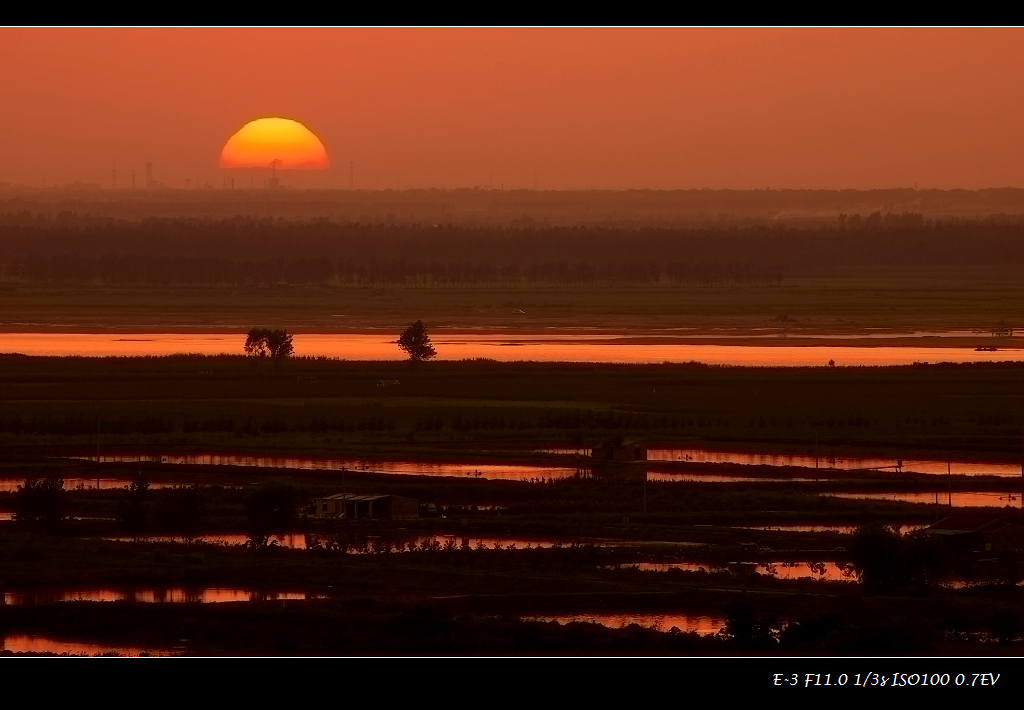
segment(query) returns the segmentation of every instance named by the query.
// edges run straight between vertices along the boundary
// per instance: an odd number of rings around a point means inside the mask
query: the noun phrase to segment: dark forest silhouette
[[[94,283],[114,285],[231,285],[317,284],[344,286],[463,287],[537,285],[657,285],[743,283],[776,283],[789,276],[826,276],[875,270],[898,270],[906,275],[946,267],[1006,268],[1024,261],[1021,225],[1012,219],[925,221],[920,214],[841,215],[833,226],[802,228],[769,225],[723,228],[651,228],[625,229],[594,227],[504,228],[336,223],[325,220],[223,219],[156,219],[121,221],[66,214],[51,218],[14,214],[0,215],[0,280],[10,283]]]

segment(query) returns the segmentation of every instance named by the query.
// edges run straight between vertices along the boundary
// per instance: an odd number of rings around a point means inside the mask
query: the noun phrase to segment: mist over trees
[[[324,219],[290,220],[267,218],[115,220],[63,213],[51,218],[26,214],[0,214],[0,281],[8,283],[69,283],[122,285],[194,285],[261,286],[284,284],[388,287],[462,287],[536,285],[650,285],[744,283],[775,283],[788,276],[823,276],[893,269],[908,273],[929,269],[974,267],[1004,269],[1024,262],[1024,226],[1019,220],[992,218],[981,220],[926,220],[918,213],[841,214],[832,225],[801,228],[779,225],[686,228],[540,227],[493,228],[427,224],[339,223]]]

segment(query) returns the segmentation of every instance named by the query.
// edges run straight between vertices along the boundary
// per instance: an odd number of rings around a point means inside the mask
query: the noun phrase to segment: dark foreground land
[[[857,471],[630,460],[628,444],[815,456],[1021,464],[1024,417],[1024,363],[879,367],[762,368],[467,361],[420,364],[300,359],[261,361],[224,357],[58,358],[0,355],[0,631],[8,649],[25,637],[196,655],[563,655],[1018,656],[1024,653],[1021,478],[952,469],[946,476],[890,468]],[[399,332],[418,319],[432,332],[601,333],[633,337],[629,349],[684,332],[712,344],[844,344],[974,347],[1020,350],[1022,290],[1020,191],[722,191],[579,193],[479,190],[334,193],[164,190],[85,195],[59,191],[0,195],[0,353],[6,333],[243,333],[254,327],[285,328],[292,333]],[[420,518],[324,520],[312,514],[316,496],[401,495],[424,504]],[[349,471],[169,463],[180,454],[347,460],[360,463]],[[549,622],[549,617],[639,617],[641,626]],[[451,466],[431,476],[381,472],[395,461]],[[493,465],[519,468],[520,481],[469,475]],[[837,494],[896,494],[896,499],[837,498]],[[199,603],[232,589],[236,603]],[[956,501],[985,499],[999,504],[972,508]],[[799,567],[812,578],[782,578]],[[647,629],[653,613],[671,620]],[[551,451],[596,449],[598,456]]]
[[[673,471],[755,479],[718,483],[646,480],[644,465],[541,452],[543,448],[612,446],[631,441],[805,454],[911,456],[1019,463],[1024,415],[1024,364],[935,365],[885,368],[757,368],[468,362],[409,364],[300,360],[272,364],[239,357],[43,358],[0,356],[0,477],[10,481],[60,479],[119,479],[132,488],[74,488],[27,506],[24,492],[0,493],[0,510],[17,512],[20,520],[0,522],[0,587],[13,601],[0,608],[0,631],[204,655],[502,655],[1020,655],[1024,650],[1020,543],[980,552],[925,534],[899,536],[884,525],[929,525],[953,513],[1020,526],[1020,480],[986,476],[932,476],[890,471],[820,472],[781,467],[670,463]],[[412,520],[322,520],[309,515],[312,498],[344,491],[348,494],[393,494],[435,504],[437,511]],[[375,473],[373,461],[396,460],[575,467],[580,475],[543,481]],[[236,453],[361,459],[370,470],[343,472],[159,463],[160,454]],[[255,600],[227,604],[53,601],[62,591],[250,589]],[[703,616],[725,623],[716,635],[534,621],[535,617],[616,613]],[[949,508],[943,505],[834,498],[820,493],[840,491],[939,491],[988,490],[1016,498],[1004,508]],[[775,578],[774,568],[790,563],[836,564],[848,577],[794,580]],[[204,534],[244,534],[246,546],[203,544]],[[682,561],[704,566],[649,572],[640,563]],[[769,529],[796,524],[838,526],[846,533]],[[77,457],[101,455],[137,455],[138,461],[101,464]],[[286,532],[304,541],[304,550],[274,544]],[[273,601],[274,593],[292,590],[312,598]]]
[[[26,634],[183,652],[195,655],[453,654],[686,655],[1021,655],[1020,588],[1007,584],[955,590],[913,583],[868,588],[852,582],[782,581],[758,575],[740,578],[729,573],[647,572],[611,566],[649,553],[571,545],[562,549],[476,550],[446,549],[398,553],[346,554],[300,550],[253,551],[249,549],[37,537],[4,533],[5,575],[14,582],[29,578],[90,589],[233,586],[258,590],[305,589],[325,596],[317,600],[223,603],[65,602],[7,605],[0,609],[0,622],[6,635]],[[709,615],[728,618],[724,634],[712,636],[640,628],[610,629],[591,624],[558,624],[530,620],[533,616],[589,613]]]
[[[1018,362],[880,367],[752,368],[692,364],[628,365],[573,363],[498,363],[487,360],[431,363],[357,362],[304,358],[275,363],[241,356],[136,358],[55,358],[0,355],[0,437],[6,453],[123,453],[132,451],[275,452],[297,455],[396,454],[459,456],[478,449],[518,451],[540,441],[553,446],[596,446],[630,440],[728,444],[731,448],[786,449],[825,456],[860,449],[902,457],[921,450],[937,457],[1019,460],[1024,412],[1024,364]]]

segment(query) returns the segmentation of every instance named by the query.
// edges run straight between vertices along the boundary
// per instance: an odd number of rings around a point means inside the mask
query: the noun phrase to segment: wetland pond
[[[194,454],[190,455],[172,455],[142,456],[141,461],[167,464],[269,468],[340,472],[344,471],[429,476],[456,476],[462,478],[477,478],[526,481],[538,481],[576,476],[581,470],[575,467],[557,466],[502,464],[475,464],[386,460],[340,459],[316,459],[310,458],[220,454]],[[102,463],[135,463],[141,458],[136,454],[108,454],[108,455],[81,457],[87,460]]]
[[[846,471],[887,470],[938,475],[952,474],[973,476],[978,475],[1009,477],[1022,477],[1022,463],[978,461],[959,459],[902,458],[875,456],[815,456],[811,454],[784,454],[690,447],[647,447],[645,460],[651,462],[698,463],[807,468],[822,471]],[[593,448],[583,448],[563,447],[538,449],[545,453],[572,455],[586,458],[593,456]]]
[[[722,616],[671,613],[667,614],[643,613],[587,613],[521,617],[526,621],[533,621],[547,623],[556,622],[562,625],[576,622],[585,623],[594,623],[617,629],[626,627],[634,624],[661,632],[668,632],[674,627],[685,633],[696,633],[700,635],[713,635],[718,633],[725,627],[726,619]]]
[[[498,536],[435,534],[428,535],[406,534],[399,532],[388,537],[378,536],[367,536],[364,541],[354,543],[345,550],[350,554],[370,554],[382,549],[385,544],[389,545],[388,551],[459,549],[467,550],[514,550],[584,546],[591,545],[597,547],[639,547],[650,546],[683,548],[697,546],[697,543],[658,541],[653,542],[604,538],[553,537],[508,535]],[[192,542],[225,546],[242,546],[248,544],[249,538],[245,533],[223,533],[219,534],[201,534],[188,538],[181,536],[108,537],[103,539],[121,542],[159,543],[163,542],[180,543]],[[311,541],[326,541],[326,538],[313,533],[293,533],[270,536],[270,545],[288,549],[304,550],[308,548]]]
[[[0,637],[0,650],[9,651],[13,653],[39,653],[78,656],[175,656],[184,654],[184,647],[175,649],[128,646],[118,646],[85,642],[64,640],[46,636],[20,634]]]
[[[724,566],[717,566],[699,562],[680,561],[678,562],[643,562],[622,564],[619,568],[629,568],[650,572],[664,572],[672,570],[709,572],[710,573],[728,571],[734,574],[743,575],[755,572],[781,579],[813,579],[831,581],[855,582],[859,581],[852,567],[830,562],[770,562],[766,563],[734,562]]]
[[[307,593],[302,591],[259,591],[250,589],[209,587],[194,589],[179,588],[151,589],[119,589],[107,588],[87,589],[41,590],[4,593],[4,604],[21,606],[26,605],[82,601],[95,602],[181,603],[213,603],[269,601],[291,601],[323,598],[324,595]]]
[[[247,467],[339,472],[345,471],[413,475],[529,481],[543,481],[573,477],[589,473],[592,449],[562,448],[538,449],[542,453],[575,455],[579,458],[571,465],[459,463],[430,461],[308,458],[303,457],[229,454],[108,454],[76,457],[98,463],[134,463],[138,462],[189,465]],[[705,449],[666,449],[648,448],[646,461],[652,465],[660,462],[719,463],[805,468],[821,472],[804,478],[785,476],[769,478],[711,471],[705,473],[677,472],[652,466],[648,469],[648,480],[719,482],[766,481],[812,481],[826,475],[836,477],[831,472],[876,470],[943,475],[991,476],[1022,478],[1022,468],[1020,463],[1000,463],[959,460],[942,461],[931,459],[890,459],[877,457],[820,459],[821,466],[816,468],[814,457],[720,451]],[[95,479],[77,478],[74,486],[95,487]],[[100,479],[100,487],[117,487],[109,477]],[[131,478],[126,474],[122,481]]]

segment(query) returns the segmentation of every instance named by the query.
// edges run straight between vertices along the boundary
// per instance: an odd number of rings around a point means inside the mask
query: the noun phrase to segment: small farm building
[[[954,543],[963,548],[979,552],[1009,552],[1024,549],[1024,529],[1019,525],[989,518],[955,515],[943,519],[926,529],[927,534],[935,535]]]
[[[354,495],[337,494],[314,499],[315,513],[317,517],[335,517],[376,519],[419,518],[419,502],[413,499],[396,495],[370,494]]]

